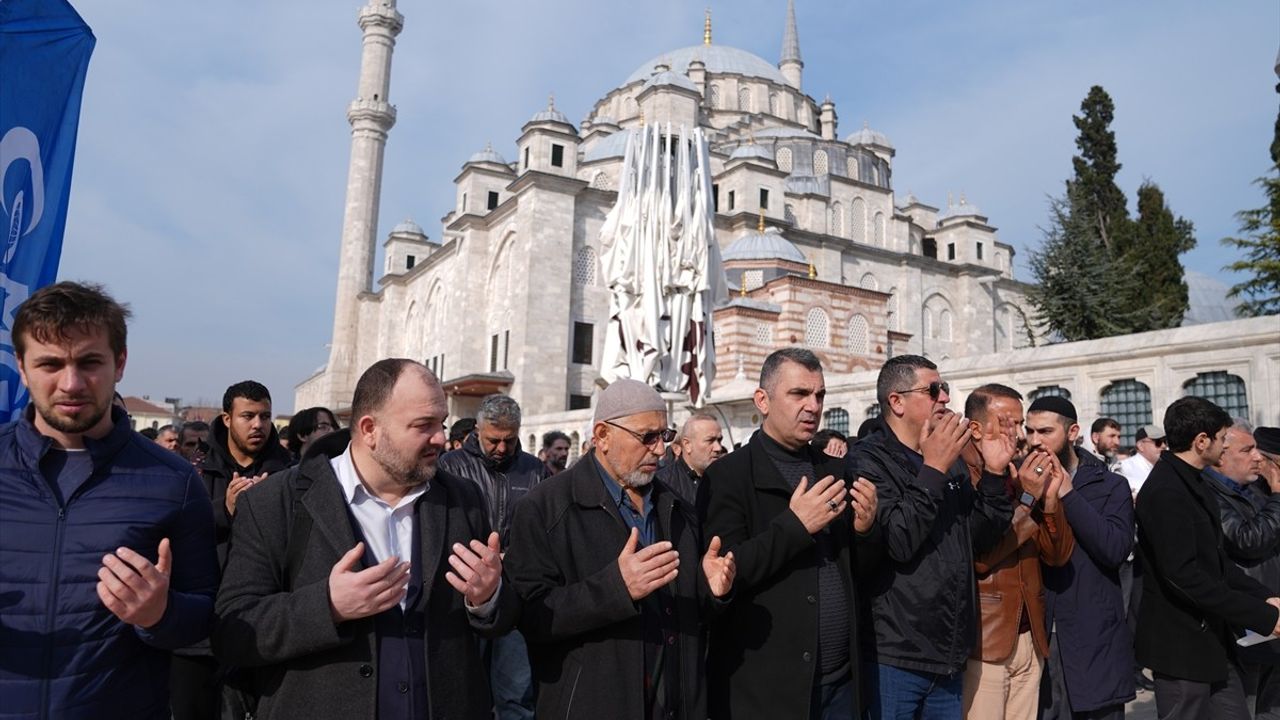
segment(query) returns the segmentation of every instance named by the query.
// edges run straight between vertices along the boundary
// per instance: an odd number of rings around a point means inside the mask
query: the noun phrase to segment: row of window
[[[1153,421],[1150,387],[1134,378],[1112,382],[1100,392],[1100,416],[1114,418],[1122,428],[1121,441],[1123,446],[1132,446],[1137,429]],[[1234,417],[1248,418],[1248,403],[1245,383],[1240,377],[1221,371],[1198,374],[1183,385],[1184,395],[1202,397],[1213,402]],[[848,412],[841,408],[833,408],[824,412],[823,427],[848,434],[850,418]],[[1070,400],[1072,395],[1068,389],[1055,385],[1037,387],[1026,395],[1028,404],[1042,397],[1055,396]],[[863,415],[868,418],[879,416],[879,405],[870,405]]]
[[[708,107],[715,109],[749,111],[753,111],[753,95],[749,87],[739,87],[736,97],[736,105],[731,104],[734,96],[723,97],[719,86],[713,83],[707,90],[708,96],[707,101]],[[769,113],[778,117],[787,117],[783,106],[784,100],[782,96],[777,93],[769,93]],[[799,121],[806,124],[808,120],[807,105],[801,104]]]
[[[829,152],[824,149],[816,149],[812,156],[812,167],[814,176],[822,176],[831,174],[831,162]],[[794,169],[794,158],[793,149],[789,147],[781,147],[775,153],[775,162],[779,170],[791,174]],[[860,167],[859,155],[846,155],[845,164],[845,177],[856,180],[862,180],[863,176]],[[874,185],[880,185],[881,169],[879,164],[873,161],[868,163],[869,171],[867,181]]]
[[[804,346],[815,348],[831,348],[830,319],[825,309],[815,307],[809,310],[805,318]],[[855,314],[848,320],[845,348],[853,354],[870,355],[870,333],[868,319],[860,314]],[[758,329],[757,336],[761,334]]]

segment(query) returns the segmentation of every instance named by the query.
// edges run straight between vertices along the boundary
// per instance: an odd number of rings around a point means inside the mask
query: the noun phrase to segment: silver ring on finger
[[[1036,467],[1034,470],[1037,475],[1041,474],[1045,471],[1043,467]]]

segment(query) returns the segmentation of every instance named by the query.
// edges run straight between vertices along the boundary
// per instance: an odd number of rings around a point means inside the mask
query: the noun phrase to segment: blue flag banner
[[[29,398],[20,380],[11,331],[16,309],[35,290],[53,282],[57,274],[67,213],[82,92],[95,37],[67,0],[0,0],[0,422],[17,416]]]

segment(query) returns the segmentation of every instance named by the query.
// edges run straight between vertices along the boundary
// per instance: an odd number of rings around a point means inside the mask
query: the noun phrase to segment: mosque
[[[841,135],[835,101],[806,95],[794,0],[788,3],[777,62],[714,41],[709,13],[699,44],[659,53],[605,93],[576,126],[551,100],[518,130],[512,160],[490,145],[471,156],[455,178],[455,200],[434,238],[411,220],[398,224],[383,241],[384,263],[376,279],[374,261],[383,150],[397,113],[389,101],[392,48],[405,20],[391,0],[372,0],[358,13],[364,46],[358,92],[347,113],[353,128],[332,343],[328,364],[296,386],[295,407],[322,405],[345,411],[360,372],[381,357],[420,358],[442,378],[453,418],[471,416],[483,396],[499,391],[515,397],[526,413],[526,449],[542,430],[559,429],[586,437],[611,303],[600,260],[600,230],[614,202],[628,137],[648,125],[701,127],[709,139],[715,202],[714,225],[731,299],[713,314],[716,377],[707,399],[738,442],[760,421],[749,400],[760,365],[772,350],[796,344],[810,348],[823,360],[829,391],[826,425],[846,430],[874,412],[874,372],[887,357],[907,352],[924,355],[968,378],[969,389],[1009,371],[1009,357],[1040,359],[1024,283],[1014,277],[1014,248],[1000,240],[991,219],[964,197],[935,205],[897,191],[890,137],[865,125]],[[1107,349],[1054,346],[1056,369],[1023,377],[1024,392],[1076,393],[1082,416],[1107,409],[1107,388],[1120,387],[1133,429],[1150,419],[1154,380],[1136,371],[1106,372]],[[1206,370],[1240,380],[1262,375],[1280,397],[1280,342],[1261,333],[1258,367],[1204,360]],[[673,421],[690,411],[687,400],[671,397]],[[1087,373],[1064,369],[1090,363]]]

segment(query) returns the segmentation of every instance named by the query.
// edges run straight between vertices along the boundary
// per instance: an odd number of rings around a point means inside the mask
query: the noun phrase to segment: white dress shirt
[[[331,459],[331,466],[340,484],[345,499],[361,531],[366,547],[377,563],[393,556],[404,562],[411,562],[413,555],[413,526],[416,502],[430,487],[430,481],[410,491],[393,507],[368,490],[361,479],[352,459],[349,445],[342,454]],[[476,608],[465,602],[468,611],[480,617],[487,617],[495,608],[498,595],[497,590],[491,599]],[[399,602],[402,609],[406,607],[407,596]],[[421,578],[424,584],[430,583],[432,578]]]
[[[1118,472],[1126,478],[1131,489],[1132,495],[1136,496],[1153,468],[1153,464],[1139,453],[1136,453],[1118,464]]]

